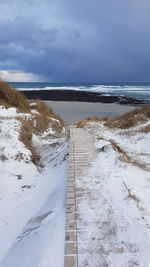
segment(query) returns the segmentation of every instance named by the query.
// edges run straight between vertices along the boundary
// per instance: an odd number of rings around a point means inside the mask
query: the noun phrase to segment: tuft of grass
[[[106,121],[105,126],[109,127],[110,128],[114,128],[127,129],[133,127],[134,127],[140,123],[144,123],[147,122],[150,117],[150,106],[143,106],[145,107],[135,109],[135,110],[128,112],[120,116],[117,116]]]
[[[54,126],[52,121],[52,124],[51,122],[51,118],[49,117],[44,117],[46,116],[39,114],[37,114],[33,117],[28,119],[28,121],[30,124],[33,130],[33,133],[37,135],[39,135],[46,131],[50,126],[50,124],[52,128]]]
[[[131,164],[144,170],[149,171],[149,164],[144,163],[128,155],[128,152],[121,147],[118,143],[111,139],[106,139],[102,137],[98,137],[97,140],[104,140],[110,142],[111,146],[112,144],[113,149],[119,153],[119,160],[122,160],[120,161],[125,162]],[[103,147],[102,147],[101,151],[105,151],[104,150],[107,145]]]
[[[37,100],[31,101],[30,102],[30,107],[31,107],[38,111],[41,115],[46,116],[50,116],[54,115],[54,110],[53,112],[52,108],[48,107],[44,102],[38,99]]]
[[[35,114],[34,117],[28,119],[29,124],[30,122],[31,128],[32,126],[33,133],[38,135],[42,133],[48,129],[50,122],[50,118],[40,114]]]
[[[140,201],[140,200],[136,195],[132,193],[132,191],[123,180],[123,183],[128,193],[128,197],[132,199],[138,204]]]
[[[106,115],[105,117],[88,117],[86,120],[93,122],[93,121],[97,122],[102,121],[107,121],[109,119]]]
[[[21,122],[20,135],[19,140],[25,145],[27,149],[29,149],[32,155],[31,157],[32,161],[35,165],[39,165],[38,164],[40,160],[40,158],[35,149],[32,143],[32,139],[33,131],[32,127],[29,121],[25,119],[21,118],[19,118],[17,119]]]
[[[63,126],[65,126],[65,122],[63,120],[59,115],[54,113],[53,109],[47,106],[43,101],[39,100],[34,100],[36,101],[30,101],[30,106],[38,112],[40,113],[43,118],[46,117],[50,119],[51,118],[50,122],[52,123],[54,128],[59,131],[61,131]],[[53,119],[57,120],[58,121],[54,121]],[[37,117],[38,119],[38,115],[37,113]]]
[[[148,166],[149,165],[142,162],[138,161],[140,160],[135,159],[128,155],[128,152],[126,151],[122,148],[113,140],[109,140],[114,148],[120,153],[120,155],[119,159],[123,162],[125,162],[131,164],[144,170],[149,171]]]
[[[5,106],[6,108],[13,107],[11,106],[18,108],[19,111],[22,112],[30,112],[30,107],[28,102],[22,93],[19,92],[6,83],[2,81],[0,81],[0,104]]]
[[[120,147],[118,143],[111,139],[109,140],[108,140],[112,145],[114,149],[120,153],[120,155],[121,153],[123,157],[127,160],[131,159],[130,158],[128,155],[128,154],[124,149]]]
[[[109,119],[106,115],[105,117],[90,117],[80,121],[74,124],[79,128],[82,128],[86,126],[87,123],[92,122],[100,122],[107,121]]]
[[[148,125],[139,130],[140,132],[145,133],[149,133],[150,131],[150,125]]]

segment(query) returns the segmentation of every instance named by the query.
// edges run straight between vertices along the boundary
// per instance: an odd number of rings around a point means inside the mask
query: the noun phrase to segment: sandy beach
[[[111,116],[120,115],[131,110],[135,109],[135,106],[119,105],[114,103],[112,104],[95,103],[87,102],[80,102],[62,101],[45,101],[46,104],[53,109],[55,113],[59,114],[67,123],[73,123],[80,120],[84,119],[88,117],[92,117]]]

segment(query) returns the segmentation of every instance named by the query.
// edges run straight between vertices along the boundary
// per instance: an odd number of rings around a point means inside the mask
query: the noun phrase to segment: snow
[[[65,218],[65,194],[66,172],[66,163],[63,163],[61,167],[51,168],[50,175],[48,175],[49,171],[47,169],[47,176],[45,173],[45,177],[41,177],[41,181],[35,181],[31,184],[34,185],[33,189],[34,190],[25,188],[21,193],[25,195],[25,203],[24,200],[15,212],[15,218],[17,215],[17,219],[19,225],[19,229],[13,235],[17,236],[17,238],[6,255],[0,266],[30,266],[63,266],[64,250],[64,240]],[[12,220],[8,220],[11,222],[11,228],[14,226],[16,229],[16,219],[12,226]],[[30,196],[28,196],[30,190],[33,192],[30,192]],[[59,176],[63,171],[63,175]],[[57,265],[54,264],[57,262]],[[13,214],[14,217],[14,211]]]
[[[42,137],[44,137],[50,134],[51,135],[55,134],[55,132],[52,128],[48,127],[48,128],[42,135]]]
[[[80,247],[82,254],[80,266],[84,266],[88,258],[88,263],[90,267],[107,266],[116,267],[140,266],[145,267],[150,265],[150,179],[150,145],[150,133],[143,133],[137,132],[132,135],[120,134],[120,130],[111,130],[104,126],[104,123],[93,122],[88,124],[85,128],[93,135],[95,142],[95,148],[97,151],[97,155],[83,176],[82,179],[78,180],[77,186],[88,192],[88,198],[82,198],[79,207],[80,218],[84,223],[84,230],[80,235],[81,240],[85,240],[85,242],[81,242]],[[119,151],[113,147],[111,140],[115,141],[118,145],[126,151],[136,160],[146,163],[147,167],[146,170],[129,162],[121,160]]]
[[[17,115],[17,111],[16,108],[12,107],[11,107],[6,110],[4,106],[2,105],[0,105],[0,116],[9,116],[7,117],[12,116],[16,116]]]
[[[0,113],[0,141],[0,238],[0,267],[6,267],[15,266],[23,267],[30,266],[35,267],[50,266],[63,267],[64,251],[65,221],[65,209],[67,166],[68,142],[65,137],[57,138],[47,137],[48,133],[55,133],[51,128],[40,136],[33,135],[33,142],[37,150],[41,157],[44,168],[36,166],[31,159],[31,153],[19,139],[19,134],[21,123],[14,117],[19,116],[15,108],[11,108],[7,109],[1,108]]]
[[[31,102],[29,103],[31,107],[33,107],[37,106],[37,103],[35,102]]]
[[[56,121],[59,125],[60,123],[60,121],[58,119],[52,118],[51,119],[52,121]]]
[[[4,118],[2,119],[6,118],[21,117],[26,117],[24,118],[28,117],[31,117],[31,114],[27,113],[20,113],[15,107],[11,107],[7,109],[2,105],[0,105],[0,117]]]
[[[130,129],[131,135],[126,130],[108,129],[103,122],[89,122],[85,128],[92,134],[95,146],[96,155],[82,177],[77,183],[78,187],[88,192],[88,198],[82,197],[78,209],[82,220],[78,223],[79,227],[84,221],[84,230],[79,235],[81,239],[80,250],[82,254],[80,267],[84,266],[87,259],[90,267],[108,266],[113,267],[124,267],[135,266],[148,267],[150,263],[150,177],[150,133],[138,132],[141,128],[149,124],[149,122]],[[33,135],[33,144],[36,148],[37,153],[41,156],[43,167],[37,166],[31,160],[32,153],[19,139],[21,123],[15,117],[22,116],[29,117],[33,114],[19,113],[16,108],[5,108],[0,105],[0,221],[0,267],[63,267],[64,253],[66,198],[67,162],[68,152],[68,142],[65,136],[65,126],[62,130],[62,136],[58,138],[51,122],[47,131],[39,135]],[[126,154],[121,153],[114,144],[120,147]],[[91,251],[96,253],[89,256]]]
[[[39,112],[35,109],[31,109],[31,112],[34,114],[39,114]]]

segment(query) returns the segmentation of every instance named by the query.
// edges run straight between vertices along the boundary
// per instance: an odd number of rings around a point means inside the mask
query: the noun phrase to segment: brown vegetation
[[[114,148],[114,149],[120,153],[120,155],[119,159],[124,162],[131,164],[135,166],[143,169],[145,170],[149,169],[147,167],[147,164],[143,163],[136,159],[135,159],[128,155],[128,152],[126,151],[122,148],[113,140],[109,140]]]
[[[148,125],[144,127],[139,130],[140,132],[145,133],[149,133],[150,131],[150,125]]]
[[[41,166],[40,161],[40,156],[38,155],[36,150],[34,146],[33,147],[32,138],[33,134],[39,135],[46,131],[50,126],[57,132],[61,132],[63,127],[56,122],[51,121],[51,118],[40,114],[35,114],[34,116],[30,117],[23,118],[19,117],[17,119],[21,122],[20,135],[20,141],[23,142],[26,147],[30,150],[32,155],[31,158],[33,163],[39,166]]]
[[[117,116],[106,121],[105,125],[110,128],[114,128],[127,129],[131,127],[134,127],[140,123],[144,123],[147,122],[148,119],[150,119],[150,106],[143,106],[145,107],[135,109],[135,110],[128,112],[120,116]]]
[[[37,154],[37,153],[32,143],[32,138],[33,130],[31,125],[30,122],[22,118],[19,118],[19,120],[21,123],[20,134],[20,138],[19,138],[22,143],[30,150],[32,155],[31,158],[33,163],[37,165],[38,165],[40,158]]]
[[[19,111],[22,112],[30,112],[30,107],[28,102],[24,96],[19,92],[6,83],[2,81],[0,81],[0,104],[5,106],[7,108],[12,106],[18,108]]]
[[[50,120],[49,118],[40,114],[36,114],[35,116],[34,114],[34,117],[28,119],[28,121],[30,124],[33,130],[33,133],[36,134],[40,134],[47,130],[49,126]]]
[[[35,109],[38,112],[44,117],[42,118],[46,117],[50,119],[51,117],[51,122],[53,124],[54,128],[58,128],[58,132],[61,128],[62,131],[62,127],[66,124],[65,123],[61,117],[57,114],[54,113],[53,109],[47,106],[43,101],[39,100],[37,100],[30,102],[30,104],[31,108]],[[59,121],[57,122],[53,120],[52,119],[55,119]],[[37,117],[38,119],[38,114]],[[59,128],[58,126],[59,123]]]
[[[46,131],[50,126],[56,133],[60,133],[62,130],[62,126],[59,122],[51,120],[51,118],[49,117],[44,116],[40,114],[35,114],[34,116],[27,118],[24,119],[24,121],[28,121],[27,122],[30,126],[32,129],[33,134],[39,135]],[[19,117],[18,120],[21,121],[22,121],[22,118]]]
[[[20,122],[21,123],[20,134],[19,138],[21,142],[23,142],[26,147],[31,151],[31,157],[33,162],[37,165],[39,165],[40,159],[39,155],[38,155],[34,146],[33,147],[32,138],[33,134],[40,135],[50,127],[57,133],[55,134],[62,132],[62,130],[65,125],[64,121],[60,118],[60,116],[55,114],[53,110],[47,106],[44,102],[39,100],[31,101],[30,102],[25,98],[23,94],[19,92],[6,83],[2,81],[0,81],[0,105],[4,105],[7,108],[12,107],[16,107],[19,112],[28,113],[32,114],[23,118],[23,117],[18,116],[17,118]],[[32,109],[36,110],[38,114],[32,113]],[[9,117],[10,120],[13,117]]]
[[[120,153],[123,157],[124,159],[128,160],[131,158],[127,155],[129,154],[122,148],[121,148],[117,142],[111,139],[109,140],[108,140],[112,145],[114,149]]]
[[[132,191],[123,180],[123,183],[128,193],[128,197],[132,199],[138,204],[140,201],[140,199],[133,193],[132,192]]]
[[[41,114],[45,116],[50,116],[54,115],[54,111],[49,107],[42,101],[37,99],[38,100],[30,101],[30,107],[36,110]]]
[[[111,139],[106,139],[102,137],[96,138],[99,140],[104,140],[110,142],[111,145],[113,149],[119,153],[119,160],[122,160],[120,161],[125,162],[131,164],[135,166],[143,169],[147,171],[149,171],[149,164],[144,163],[139,160],[136,159],[130,156],[129,156],[128,152],[123,149],[117,142]],[[106,149],[104,148],[108,146],[109,145],[104,145],[106,146],[102,147],[101,151],[103,151]]]
[[[148,121],[149,118],[150,120],[150,106],[143,106],[145,107],[138,108],[132,111],[126,113],[120,116],[116,116],[112,118],[104,117],[96,118],[98,117],[93,117],[85,119],[80,121],[75,124],[77,127],[82,128],[89,122],[99,122],[104,121],[106,126],[110,128],[117,128],[124,129],[128,129],[137,125],[141,123],[144,123]],[[149,128],[145,128],[146,133],[147,132]]]
[[[84,128],[82,127],[86,126],[87,123],[92,122],[98,122],[107,121],[109,118],[105,116],[106,117],[90,117],[80,121],[74,124],[79,128]]]

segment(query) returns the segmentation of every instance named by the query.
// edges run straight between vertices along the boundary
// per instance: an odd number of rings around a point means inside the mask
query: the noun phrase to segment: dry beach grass
[[[82,127],[86,126],[87,123],[92,122],[98,122],[107,121],[109,118],[105,116],[106,117],[91,117],[87,118],[84,120],[82,120],[74,124],[79,128],[84,128]]]
[[[41,135],[47,130],[51,127],[55,133],[55,135],[60,134],[65,126],[64,122],[59,115],[55,114],[54,111],[43,102],[39,100],[29,101],[25,98],[23,94],[19,92],[8,84],[0,80],[0,105],[4,106],[7,109],[13,107],[15,107],[18,113],[16,118],[21,124],[19,136],[20,141],[29,149],[32,155],[31,157],[33,164],[39,165],[40,158],[33,144],[32,140],[33,134],[37,135]],[[13,116],[8,118],[1,117],[0,119],[10,119],[14,118]],[[22,115],[24,112],[24,116],[18,114],[21,112]]]
[[[76,123],[75,124],[77,127],[82,128],[88,124],[86,123],[93,122],[105,122],[105,124],[104,125],[111,129],[115,128],[119,129],[128,130],[130,130],[125,132],[127,134],[133,134],[132,130],[131,132],[130,129],[130,128],[147,122],[150,118],[150,106],[143,106],[145,107],[137,108],[134,110],[126,113],[122,115],[113,117],[114,118],[104,117],[93,117],[87,118]],[[138,131],[145,132],[149,132],[150,130],[150,126],[148,125],[149,126],[145,126],[141,129]]]
[[[148,121],[149,118],[150,120],[150,106],[143,106],[145,107],[135,109],[135,110],[128,112],[120,116],[117,116],[106,121],[105,125],[110,128],[114,128],[127,129],[135,126],[141,123],[144,123]]]
[[[30,108],[29,103],[25,97],[24,96],[24,95],[19,92],[6,83],[2,81],[0,81],[0,104],[3,105],[7,108],[12,107],[16,107],[21,112],[30,112]]]

